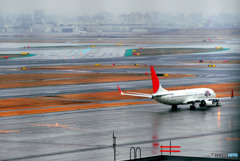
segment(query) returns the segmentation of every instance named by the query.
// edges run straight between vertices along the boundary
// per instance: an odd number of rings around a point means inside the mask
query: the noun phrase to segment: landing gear
[[[205,107],[206,106],[206,102],[204,100],[200,102],[202,103],[199,104],[200,107]]]
[[[195,110],[195,106],[193,105],[191,105],[190,108],[190,110]]]
[[[172,105],[172,110],[177,110],[177,105]]]

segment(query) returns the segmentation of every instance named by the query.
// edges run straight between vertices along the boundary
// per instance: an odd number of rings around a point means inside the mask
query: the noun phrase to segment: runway
[[[0,135],[1,145],[6,148],[1,148],[1,154],[7,154],[11,148],[14,152],[14,156],[5,156],[1,155],[1,159],[24,160],[75,160],[79,159],[84,160],[112,160],[113,156],[112,141],[112,135],[113,129],[117,139],[118,160],[129,158],[129,151],[130,147],[141,147],[144,156],[160,154],[158,145],[169,145],[169,140],[172,140],[172,145],[181,146],[181,151],[178,155],[209,157],[211,152],[239,152],[239,135],[240,131],[239,126],[239,98],[227,102],[221,107],[192,111],[190,111],[188,106],[183,106],[179,111],[171,111],[168,105],[153,104],[128,107],[120,107],[103,109],[79,111],[75,111],[68,113],[58,113],[25,117],[1,119],[1,127],[10,130],[19,130],[19,133],[3,134]],[[53,127],[57,122],[60,126]]]
[[[0,160],[82,160],[91,161],[100,160],[104,161],[109,160],[113,160],[113,142],[112,138],[113,132],[117,138],[117,160],[122,160],[129,159],[130,147],[140,147],[142,152],[142,156],[160,155],[160,145],[168,146],[170,139],[173,146],[181,146],[181,152],[172,154],[173,155],[189,156],[210,157],[211,152],[218,153],[236,153],[240,154],[240,130],[239,126],[240,122],[240,106],[239,108],[240,99],[238,96],[231,100],[224,101],[220,107],[206,108],[198,108],[194,111],[190,110],[188,106],[179,106],[178,111],[172,111],[170,106],[154,103],[126,106],[122,106],[92,109],[57,112],[40,114],[5,117],[0,117]],[[136,68],[116,69],[105,69],[99,70],[95,69],[81,70],[31,70],[27,71],[19,70],[19,67],[26,66],[43,66],[76,65],[112,64],[113,63],[122,65],[138,63],[139,64],[170,65],[174,67],[172,68],[156,68],[156,72],[161,73],[196,74],[196,77],[191,77],[172,79],[166,79],[160,80],[163,87],[189,86],[192,85],[239,82],[239,64],[217,64],[217,68],[208,68],[206,64],[183,63],[187,61],[210,60],[220,60],[239,59],[239,44],[231,43],[227,43],[210,45],[194,44],[182,44],[185,47],[202,47],[223,46],[231,49],[223,52],[203,53],[196,53],[185,55],[167,55],[155,56],[123,57],[126,48],[138,47],[143,45],[136,45],[117,47],[103,47],[87,50],[89,48],[81,48],[76,55],[77,49],[72,49],[50,50],[46,49],[37,51],[38,56],[26,58],[7,60],[0,60],[0,72],[3,76],[5,74],[60,73],[94,72],[107,73],[142,73],[149,72],[149,69]],[[116,84],[125,90],[146,89],[151,88],[151,80],[142,80],[138,81],[126,81],[122,82],[94,83],[50,86],[19,88],[9,88],[0,90],[0,101],[7,98],[21,98],[26,97],[30,98],[38,96],[52,96],[70,94],[117,91]],[[17,51],[24,44],[16,44],[14,50],[11,45],[7,45],[8,52]],[[172,47],[181,46],[181,44],[175,45],[169,43],[168,47]],[[190,66],[187,68],[173,68],[178,65],[179,66]],[[146,47],[154,46],[145,44]],[[133,101],[141,101],[143,100],[137,99]],[[23,48],[19,51],[23,52]]]

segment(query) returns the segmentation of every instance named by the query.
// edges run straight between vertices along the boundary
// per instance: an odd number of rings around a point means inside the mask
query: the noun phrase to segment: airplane
[[[232,99],[233,97],[233,88],[232,90],[231,97],[220,98],[216,98],[216,94],[212,89],[208,88],[197,88],[193,89],[179,90],[169,91],[163,88],[162,87],[155,71],[154,67],[151,67],[151,74],[153,90],[153,94],[149,94],[132,92],[125,93],[123,92],[122,91],[118,85],[117,86],[121,95],[128,95],[132,96],[143,97],[153,99],[158,102],[161,103],[172,106],[172,110],[176,110],[178,105],[191,104],[190,109],[191,110],[195,110],[195,104],[198,103],[200,107],[210,107],[219,106],[221,105],[220,100],[227,99]]]

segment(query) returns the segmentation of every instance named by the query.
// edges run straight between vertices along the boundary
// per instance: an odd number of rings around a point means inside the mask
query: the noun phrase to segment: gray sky
[[[119,14],[134,12],[146,12],[157,11],[166,13],[177,14],[182,13],[186,14],[194,12],[197,13],[202,13],[206,16],[217,14],[222,12],[240,15],[240,0],[0,0],[0,13],[32,13],[33,10],[45,10],[49,14],[66,15],[72,15],[95,14],[99,12],[104,11],[112,13]]]

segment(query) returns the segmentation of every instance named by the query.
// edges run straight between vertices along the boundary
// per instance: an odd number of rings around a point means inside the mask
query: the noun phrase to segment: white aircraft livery
[[[169,105],[172,105],[172,110],[176,110],[178,105],[191,104],[190,109],[193,110],[195,109],[195,104],[198,103],[200,107],[207,107],[220,106],[220,100],[233,98],[233,91],[232,89],[231,97],[219,98],[215,98],[216,96],[215,92],[211,89],[207,88],[198,88],[192,89],[180,90],[168,91],[162,87],[159,81],[156,73],[153,67],[151,67],[151,73],[153,90],[153,94],[149,94],[139,93],[133,92],[123,93],[118,85],[117,86],[119,90],[119,91],[122,95],[126,95],[142,97],[150,98],[156,100],[157,102]]]

